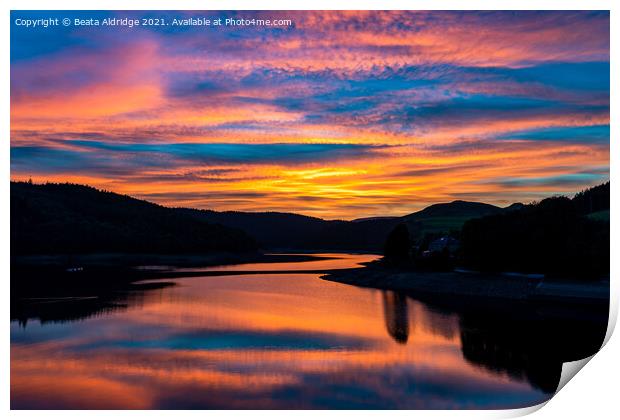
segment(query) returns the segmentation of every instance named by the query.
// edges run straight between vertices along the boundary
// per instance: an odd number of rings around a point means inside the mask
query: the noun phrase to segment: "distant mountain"
[[[259,245],[265,249],[292,250],[380,250],[386,235],[393,226],[397,218],[391,219],[354,222],[338,220],[328,220],[291,213],[267,212],[236,212],[232,211],[220,212],[208,210],[184,209],[176,209],[180,212],[206,222],[219,224],[243,230],[256,239]]]
[[[289,213],[266,212],[262,213],[240,212],[218,212],[209,210],[179,209],[180,211],[211,223],[218,223],[243,230],[256,239],[261,247],[269,249],[334,250],[382,251],[387,235],[399,223],[406,223],[414,240],[418,240],[428,233],[447,233],[452,230],[458,230],[469,219],[503,212],[502,208],[487,204],[474,202],[455,201],[453,202],[433,205],[415,213],[400,217],[374,217],[357,219],[352,221],[329,220]]]
[[[519,202],[520,203],[514,203],[507,207],[503,209],[506,212],[514,211],[523,209],[525,206],[524,204]]]
[[[35,253],[140,252],[174,253],[193,252],[243,252],[260,248],[267,250],[307,250],[360,251],[381,252],[388,234],[400,223],[406,223],[413,240],[418,242],[427,236],[460,231],[465,221],[518,209],[523,204],[514,204],[506,208],[475,202],[457,201],[432,205],[420,211],[400,217],[374,217],[357,219],[353,221],[327,220],[293,213],[271,212],[249,212],[200,210],[183,208],[168,208],[126,196],[97,190],[86,186],[71,184],[50,184],[40,185],[11,181],[11,251],[15,254]]]
[[[381,216],[377,217],[372,217],[358,218],[351,221],[356,223],[360,222],[374,221],[381,220],[393,220],[399,218],[396,216]]]
[[[129,197],[76,184],[49,184],[39,185],[22,182],[11,182],[11,255],[28,254],[46,254],[105,252],[176,253],[193,252],[247,252],[257,250],[256,242],[241,230],[199,220],[172,209]]]
[[[437,234],[460,230],[464,223],[468,220],[485,216],[502,213],[505,209],[493,205],[482,203],[457,200],[449,203],[441,203],[432,205],[420,211],[402,217],[401,221],[407,224],[410,233],[415,241],[419,241],[425,236],[429,234]]]
[[[484,203],[457,200],[449,203],[434,204],[422,210],[403,217],[406,220],[419,220],[427,218],[448,217],[467,218],[478,217],[491,214],[496,214],[502,211],[502,208],[492,205]]]

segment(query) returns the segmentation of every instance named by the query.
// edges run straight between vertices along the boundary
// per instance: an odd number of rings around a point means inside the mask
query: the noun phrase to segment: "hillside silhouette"
[[[501,212],[502,209],[496,206],[484,203],[474,202],[470,202],[459,200],[457,200],[450,203],[445,203],[435,204],[415,213],[403,217],[406,220],[422,220],[426,218],[449,217],[454,217],[468,219],[490,214],[495,214]]]
[[[344,250],[375,251],[381,249],[385,237],[394,225],[394,219],[369,220],[357,222],[338,220],[328,220],[291,213],[269,212],[236,212],[232,211],[220,212],[208,210],[178,209],[182,212],[209,223],[218,223],[243,230],[256,239],[260,246],[265,249],[322,250]]]
[[[409,236],[403,256],[414,246],[419,254],[441,235],[451,235],[462,241],[458,262],[475,269],[559,273],[576,268],[580,271],[608,272],[609,250],[609,183],[576,194],[574,198],[554,197],[526,205],[517,203],[505,208],[483,203],[460,201],[432,205],[420,211],[400,217],[380,217],[360,219],[352,221],[328,220],[291,213],[269,212],[261,213],[170,208],[130,197],[76,184],[36,184],[11,181],[11,255],[114,252],[127,253],[211,253],[222,252],[243,253],[259,250],[322,250],[383,252],[389,234],[398,226],[405,226]]]
[[[563,276],[584,277],[601,277],[609,274],[610,252],[610,228],[609,219],[610,197],[610,182],[579,192],[573,199],[561,196],[548,198],[536,203],[527,205],[518,210],[471,220],[465,223],[462,230],[462,262],[472,268],[488,271],[514,271]]]
[[[194,252],[254,252],[257,248],[255,241],[241,230],[223,226],[196,219],[176,210],[126,196],[98,190],[94,188],[75,184],[46,184],[40,185],[23,182],[11,182],[11,255],[113,252],[175,253]]]
[[[352,221],[328,220],[291,213],[269,212],[242,212],[230,211],[220,212],[209,210],[183,209],[178,210],[201,220],[241,229],[256,239],[260,246],[267,249],[323,250],[382,251],[387,236],[396,226],[402,223],[407,225],[415,241],[429,234],[438,234],[460,229],[466,220],[491,214],[498,214],[504,211],[502,208],[483,203],[459,201],[449,203],[435,204],[417,212],[400,217],[381,217],[357,219]]]
[[[266,250],[321,250],[381,252],[386,238],[396,225],[403,223],[407,225],[414,241],[419,240],[429,234],[440,234],[459,229],[468,219],[500,213],[505,209],[488,204],[460,201],[436,204],[417,212],[400,217],[380,217],[360,219],[352,221],[329,220],[292,213],[274,212],[248,212],[203,210],[183,208],[169,208],[127,196],[99,190],[88,186],[65,183],[34,184],[26,182],[11,182],[11,246],[13,255],[112,252],[142,252],[165,253],[202,252],[246,252],[260,248]]]

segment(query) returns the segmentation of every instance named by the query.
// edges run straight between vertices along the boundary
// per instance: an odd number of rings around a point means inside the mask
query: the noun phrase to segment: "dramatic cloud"
[[[501,204],[538,199],[546,195],[572,192],[609,178],[609,14],[605,12],[335,12],[13,12],[11,34],[11,178],[80,182],[169,204],[221,209],[298,211],[325,217],[351,218],[411,212],[431,203],[463,198]],[[15,25],[15,19],[68,15],[81,18],[134,17],[176,18],[180,17],[290,19],[291,24],[277,27],[56,27],[29,29]]]

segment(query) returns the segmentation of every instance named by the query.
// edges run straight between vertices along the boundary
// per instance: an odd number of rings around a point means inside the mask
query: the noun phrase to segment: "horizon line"
[[[51,185],[70,185],[84,187],[93,189],[99,192],[109,193],[130,198],[136,200],[143,201],[151,204],[170,209],[184,209],[202,211],[210,211],[218,213],[234,213],[257,214],[275,213],[284,214],[290,214],[327,221],[339,221],[352,222],[373,219],[385,218],[396,219],[405,217],[423,211],[428,208],[437,205],[442,205],[460,202],[465,203],[472,203],[489,205],[497,208],[504,209],[516,204],[527,205],[535,204],[540,201],[534,201],[526,203],[518,202],[514,202],[506,206],[502,207],[482,201],[455,200],[447,202],[440,202],[434,203],[415,211],[398,216],[365,216],[352,219],[347,219],[337,218],[331,219],[294,212],[288,212],[273,210],[261,211],[223,210],[217,210],[210,208],[202,208],[164,205],[156,202],[131,195],[117,192],[101,188],[86,184],[82,184],[68,181],[64,182],[54,182],[50,181],[40,182],[35,182],[30,178],[27,180],[18,180],[11,178],[10,183],[21,183],[40,186]],[[545,198],[561,197],[574,198],[575,195],[593,188],[610,183],[610,178],[602,183],[596,184],[572,193],[572,197],[565,194],[559,194],[551,195]]]

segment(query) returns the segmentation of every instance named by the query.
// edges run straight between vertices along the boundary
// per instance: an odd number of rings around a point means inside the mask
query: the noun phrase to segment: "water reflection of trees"
[[[388,334],[397,342],[403,344],[407,343],[409,336],[409,322],[408,315],[407,298],[405,294],[399,292],[389,291],[382,291],[382,297],[385,323]]]
[[[550,317],[541,315],[534,308],[521,305],[510,314],[502,313],[487,313],[480,311],[461,314],[461,349],[465,360],[492,371],[507,374],[511,377],[528,381],[533,386],[547,393],[555,393],[561,374],[562,366],[564,362],[582,359],[595,353],[602,344],[606,330],[606,322],[602,317],[597,320],[593,318],[565,318],[554,316]]]
[[[554,392],[560,379],[562,360],[546,342],[539,341],[540,333],[526,332],[524,327],[513,322],[505,325],[499,325],[494,321],[485,320],[479,317],[463,317],[461,328],[461,348],[464,358],[468,361],[491,371],[506,374],[515,379],[528,381],[531,385],[548,393]]]
[[[407,343],[411,328],[421,328],[436,335],[449,336],[460,330],[461,351],[466,361],[490,371],[507,375],[515,379],[526,381],[536,388],[552,394],[557,388],[564,362],[582,359],[595,353],[601,346],[606,331],[607,309],[603,304],[600,308],[586,307],[578,308],[547,304],[538,306],[519,303],[503,302],[499,304],[486,302],[441,301],[430,304],[412,300],[408,304],[406,295],[400,292],[382,291],[382,298],[386,329],[389,335],[397,342],[403,344]]]
[[[170,282],[150,282],[142,283],[127,284],[122,287],[107,288],[103,286],[65,288],[61,295],[56,296],[48,290],[44,293],[26,293],[22,292],[11,295],[11,320],[17,320],[20,325],[25,327],[29,320],[37,319],[42,323],[61,323],[82,320],[124,310],[132,306],[143,306],[150,298],[154,297],[153,292],[174,285]]]

